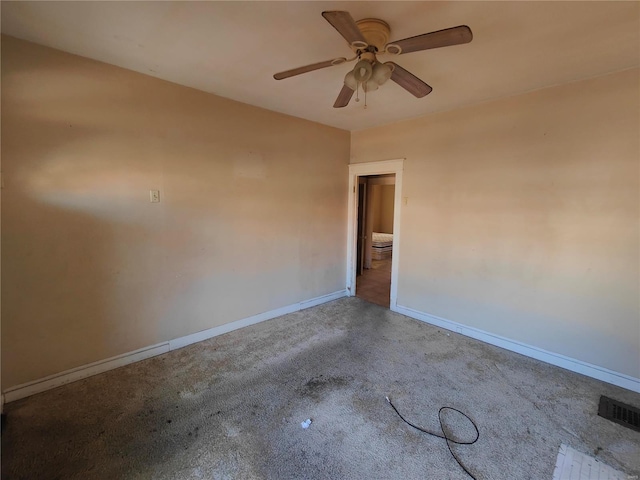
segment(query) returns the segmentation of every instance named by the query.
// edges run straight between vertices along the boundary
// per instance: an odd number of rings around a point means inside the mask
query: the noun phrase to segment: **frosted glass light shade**
[[[370,63],[366,60],[360,60],[355,66],[353,70],[355,80],[358,82],[364,82],[368,81],[371,77],[372,73],[372,67]]]
[[[344,84],[352,90],[356,91],[358,82],[356,80],[353,71],[349,71],[346,75],[344,79]]]
[[[365,92],[369,92],[377,90],[379,88],[379,84],[373,79],[369,80],[363,84],[363,89]]]
[[[377,62],[373,67],[372,72],[372,79],[379,85],[384,84],[391,77],[392,73],[392,69],[390,66],[383,64]]]

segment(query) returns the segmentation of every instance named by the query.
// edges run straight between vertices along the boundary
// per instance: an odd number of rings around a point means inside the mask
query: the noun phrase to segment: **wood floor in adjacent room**
[[[477,425],[480,437],[474,445],[451,445],[452,450],[478,480],[550,480],[561,443],[633,476],[640,474],[640,434],[596,415],[601,394],[635,406],[640,405],[640,395],[623,389],[414,320],[352,296],[274,319],[5,405],[7,421],[2,437],[2,478],[6,480],[33,479],[41,480],[330,479],[469,480],[441,439],[425,435],[402,422],[385,399],[387,395],[411,422],[437,432],[439,407],[450,406],[465,412]],[[449,410],[443,419],[451,435],[463,440],[474,437],[473,427],[462,417]],[[306,430],[300,426],[307,418],[312,422]]]
[[[386,308],[390,307],[390,291],[392,258],[380,260],[372,260],[372,267],[369,269],[364,269],[363,274],[357,277],[356,282],[356,296],[370,302],[377,304]]]

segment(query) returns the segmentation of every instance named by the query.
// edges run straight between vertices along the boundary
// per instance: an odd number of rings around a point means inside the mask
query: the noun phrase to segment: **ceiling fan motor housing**
[[[390,28],[388,24],[381,19],[368,18],[357,21],[356,24],[369,45],[374,46],[379,51],[383,51],[385,46],[388,42],[390,37]],[[357,54],[358,47],[352,45],[351,47]]]

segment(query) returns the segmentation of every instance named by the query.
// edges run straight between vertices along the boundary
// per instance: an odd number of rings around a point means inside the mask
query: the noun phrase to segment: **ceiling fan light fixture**
[[[353,71],[349,71],[345,76],[344,80],[344,84],[352,90],[356,91],[358,83],[356,79]]]
[[[383,64],[376,62],[373,67],[372,72],[372,78],[378,85],[382,85],[389,80],[392,74],[393,70],[389,65]]]
[[[346,108],[355,92],[355,101],[359,102],[358,93],[361,86],[364,92],[366,109],[366,94],[391,80],[417,98],[421,98],[429,94],[433,89],[418,77],[393,62],[378,63],[376,53],[398,55],[463,44],[471,42],[473,38],[472,30],[465,24],[389,42],[390,26],[381,19],[368,18],[357,21],[347,11],[323,11],[322,16],[347,42],[355,53],[355,57],[348,59],[341,57],[288,70],[274,74],[274,79],[279,80],[352,61],[359,60],[353,69],[344,76],[344,84],[333,106],[335,108]]]
[[[372,75],[372,67],[370,62],[366,60],[360,60],[355,66],[353,70],[355,80],[359,83],[363,83],[368,81]]]
[[[369,92],[377,90],[379,88],[379,84],[373,79],[371,79],[364,83],[363,84],[363,89],[365,92]]]

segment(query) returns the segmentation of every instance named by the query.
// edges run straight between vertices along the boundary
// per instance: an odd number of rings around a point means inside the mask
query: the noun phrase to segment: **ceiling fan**
[[[361,87],[365,93],[375,90],[390,79],[419,99],[432,92],[432,87],[394,62],[380,63],[375,55],[390,54],[397,55],[436,48],[468,43],[472,40],[473,36],[469,26],[463,25],[423,34],[396,41],[389,42],[390,26],[383,20],[368,18],[356,22],[347,11],[326,11],[321,14],[347,41],[355,56],[349,59],[341,57],[296,68],[274,74],[274,79],[279,80],[320,69],[337,65],[359,59],[354,68],[344,78],[344,84],[333,106],[339,108],[347,106],[353,95]]]

